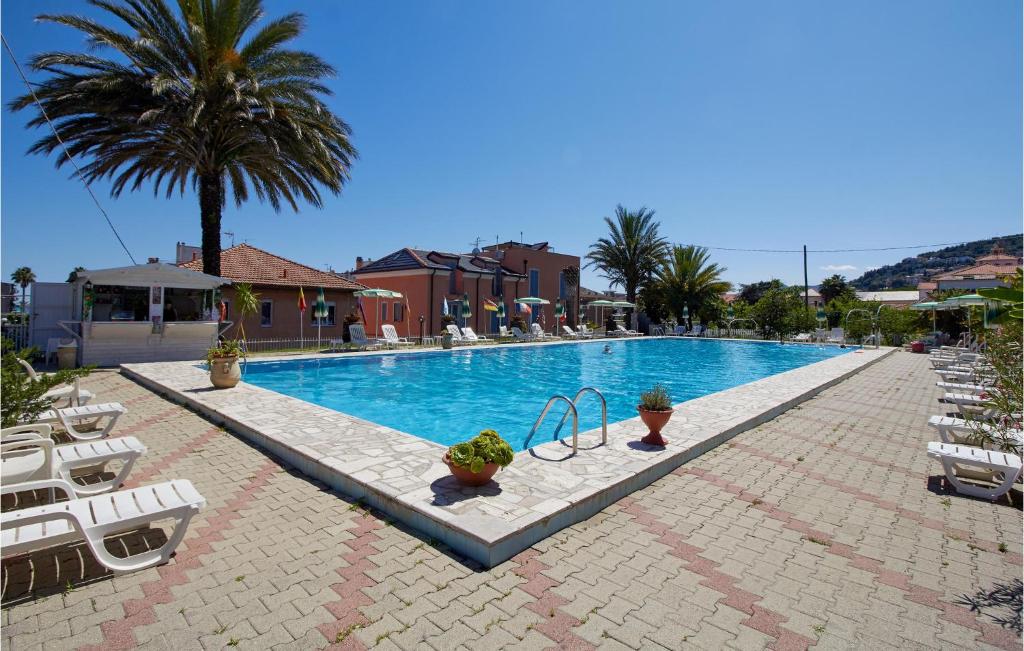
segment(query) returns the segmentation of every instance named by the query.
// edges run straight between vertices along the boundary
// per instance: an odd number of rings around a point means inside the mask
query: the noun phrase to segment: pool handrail
[[[573,418],[572,441],[573,454],[576,455],[578,448],[578,413],[575,404],[568,397],[559,394],[551,397],[547,402],[526,439],[524,443],[524,448],[528,446],[529,442],[540,426],[553,404],[559,401],[564,401],[568,406],[567,414],[571,411]]]

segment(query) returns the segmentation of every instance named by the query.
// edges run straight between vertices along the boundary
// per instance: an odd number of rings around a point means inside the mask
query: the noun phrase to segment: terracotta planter
[[[237,385],[241,378],[241,373],[237,356],[215,358],[210,364],[210,378],[213,385],[218,389],[231,388]]]
[[[453,475],[459,483],[468,486],[481,486],[487,484],[500,467],[495,463],[487,463],[480,472],[475,473],[470,470],[453,464],[446,452],[442,459],[449,468]]]
[[[649,433],[640,440],[648,444],[658,446],[663,446],[667,445],[667,440],[662,437],[660,433],[661,429],[668,423],[673,413],[672,409],[664,411],[649,411],[638,407],[638,411],[643,422],[648,427]]]

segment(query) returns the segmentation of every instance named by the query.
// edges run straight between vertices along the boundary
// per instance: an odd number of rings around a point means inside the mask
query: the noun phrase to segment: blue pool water
[[[772,343],[671,338],[610,341],[611,354],[603,353],[606,341],[546,346],[514,345],[483,349],[458,349],[448,353],[408,353],[391,355],[247,363],[244,381],[449,446],[473,436],[481,429],[494,428],[518,450],[523,449],[530,429],[549,397],[559,393],[571,397],[583,386],[595,386],[607,399],[609,424],[636,416],[639,393],[660,382],[666,386],[675,404],[849,352],[850,349]],[[600,408],[592,395],[580,402],[580,432],[600,426]],[[529,441],[530,446],[552,440],[562,409],[552,408],[543,428]],[[569,423],[557,435],[564,437],[572,435]]]

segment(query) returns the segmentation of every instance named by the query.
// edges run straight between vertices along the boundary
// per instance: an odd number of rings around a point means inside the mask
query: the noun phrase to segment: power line
[[[832,253],[855,252],[867,252],[934,248],[954,246],[966,243],[966,241],[932,244],[866,248],[836,249],[807,249],[806,253]],[[712,250],[739,252],[772,253],[804,253],[803,249],[765,249],[722,247],[709,246],[694,244],[689,245]]]
[[[119,243],[126,253],[133,264],[137,263],[118,232],[109,216],[100,203],[91,188],[82,171],[69,152],[67,148],[44,109],[31,84],[28,80],[4,35],[0,32],[0,39],[15,65],[20,77],[28,89],[33,99],[68,159],[73,166],[95,204],[100,211]]]

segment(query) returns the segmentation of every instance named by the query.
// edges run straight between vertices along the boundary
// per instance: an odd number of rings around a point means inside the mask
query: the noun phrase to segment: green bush
[[[487,463],[495,463],[503,468],[510,464],[514,457],[514,453],[509,443],[500,437],[495,430],[483,430],[476,437],[469,441],[457,444],[449,448],[448,455],[454,465],[467,469],[473,472],[480,472]]]
[[[214,360],[231,357],[244,357],[245,355],[239,340],[224,340],[216,346],[209,349],[207,355],[207,360],[208,364],[212,364]]]
[[[672,407],[670,397],[665,387],[661,384],[657,384],[651,389],[642,393],[641,392],[639,408],[643,410],[648,411],[669,411]]]
[[[12,341],[3,338],[2,345],[2,360],[0,360],[0,426],[7,428],[24,422],[33,423],[41,413],[51,408],[54,399],[44,397],[47,391],[55,387],[70,383],[77,378],[88,375],[92,367],[64,371],[39,376],[38,380],[32,380],[19,362],[19,359],[28,361],[38,351],[34,347],[15,352]]]

